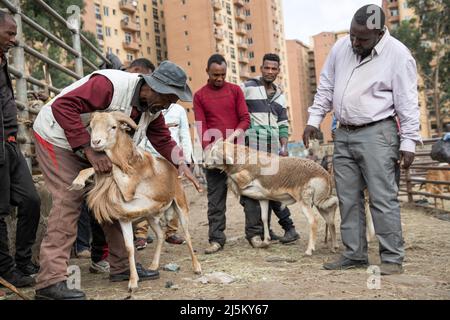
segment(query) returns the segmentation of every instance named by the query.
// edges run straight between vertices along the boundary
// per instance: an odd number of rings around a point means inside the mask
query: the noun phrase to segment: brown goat
[[[194,272],[200,274],[201,268],[193,249],[190,235],[188,229],[188,217],[189,209],[185,194],[176,168],[165,159],[155,158],[149,153],[135,146],[131,138],[126,132],[130,127],[136,129],[137,127],[133,120],[124,114],[119,112],[103,113],[94,113],[90,121],[91,133],[91,147],[97,151],[104,151],[113,163],[112,175],[95,175],[95,183],[93,189],[88,193],[87,202],[99,223],[119,220],[128,254],[130,269],[130,278],[128,286],[130,290],[137,289],[138,276],[135,264],[132,222],[147,219],[156,236],[157,244],[150,270],[158,270],[164,235],[159,222],[160,218],[165,215],[166,221],[170,221],[175,212],[178,216],[180,223],[184,231],[187,245],[192,261]],[[86,180],[95,173],[92,167],[81,171],[70,187],[77,190],[84,188]]]
[[[338,202],[337,198],[331,195],[331,179],[327,171],[314,161],[291,157],[283,157],[254,150],[244,146],[231,144],[227,141],[219,140],[209,149],[205,153],[205,167],[210,168],[220,168],[228,175],[228,184],[231,190],[237,195],[243,195],[260,201],[261,209],[261,216],[264,226],[264,241],[266,248],[270,241],[268,221],[269,200],[279,201],[285,206],[298,202],[310,225],[309,241],[306,254],[311,255],[315,248],[317,229],[317,220],[314,211],[320,213],[325,220],[331,237],[331,249],[333,253],[337,247],[336,232],[334,220]]]

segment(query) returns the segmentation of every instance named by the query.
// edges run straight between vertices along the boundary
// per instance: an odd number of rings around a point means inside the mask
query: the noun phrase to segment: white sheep
[[[131,138],[126,131],[130,127],[136,130],[137,126],[131,118],[120,112],[93,113],[90,124],[91,130],[91,147],[97,151],[104,151],[113,163],[112,175],[95,175],[95,185],[88,193],[87,202],[99,223],[119,220],[128,254],[130,269],[130,278],[128,286],[130,291],[137,289],[138,277],[135,263],[132,222],[147,219],[156,236],[157,244],[150,270],[158,270],[164,236],[159,221],[164,214],[166,221],[170,221],[175,212],[178,216],[180,223],[184,231],[187,245],[192,261],[193,269],[196,274],[201,274],[201,267],[194,252],[188,228],[188,218],[189,212],[188,203],[176,168],[164,158],[155,158],[149,153],[135,146]],[[86,180],[96,173],[92,167],[81,171],[70,187],[75,190],[81,190],[85,185]]]

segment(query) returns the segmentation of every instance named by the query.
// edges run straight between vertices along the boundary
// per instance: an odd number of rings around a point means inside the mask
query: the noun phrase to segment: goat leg
[[[121,228],[129,260],[130,276],[128,286],[129,291],[132,292],[138,288],[138,283],[139,277],[137,273],[134,252],[133,233],[132,222],[119,221]]]
[[[78,175],[74,180],[68,190],[73,191],[77,191],[82,190],[85,186],[86,182],[91,176],[95,174],[95,170],[91,167],[80,171]]]
[[[269,201],[267,200],[260,200],[261,214],[261,218],[263,222],[264,230],[264,239],[263,241],[266,246],[269,246],[270,244],[270,236],[268,223],[269,207]]]

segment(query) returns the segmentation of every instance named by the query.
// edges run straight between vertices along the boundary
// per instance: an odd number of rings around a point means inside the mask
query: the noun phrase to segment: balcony
[[[244,55],[240,55],[238,61],[239,59],[239,63],[245,64],[249,64],[249,59],[248,57]]]
[[[212,0],[213,9],[217,11],[220,11],[222,9],[222,5],[220,0]]]
[[[237,47],[241,49],[246,50],[248,49],[248,44],[245,42],[241,41],[237,43]]]
[[[121,0],[119,3],[119,7],[122,11],[126,11],[132,13],[136,12],[137,8],[137,3],[136,1],[126,0]]]
[[[234,0],[233,2],[235,6],[240,7],[244,7],[245,4],[243,0]]]
[[[123,41],[123,48],[126,50],[134,51],[138,51],[140,50],[139,45],[137,42],[133,41]]]
[[[243,12],[239,10],[235,12],[235,18],[237,21],[241,21],[242,22],[246,20],[246,18]]]
[[[241,78],[248,79],[250,78],[250,73],[246,70],[240,70],[239,74]]]
[[[222,16],[221,16],[218,14],[214,14],[214,23],[219,26],[224,24],[224,22]]]
[[[247,35],[247,30],[242,26],[238,26],[236,29],[236,33],[243,36]]]
[[[394,2],[389,2],[388,4],[388,8],[390,9],[394,8],[398,8],[399,4],[398,1],[392,1]]]
[[[223,31],[219,29],[215,29],[214,34],[215,38],[219,41],[220,41],[224,40],[224,33]]]
[[[128,31],[135,32],[140,31],[140,26],[138,23],[132,22],[127,19],[123,19],[122,21],[121,19],[121,27],[124,31]]]

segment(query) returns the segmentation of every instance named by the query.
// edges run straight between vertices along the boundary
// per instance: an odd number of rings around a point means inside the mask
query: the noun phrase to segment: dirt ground
[[[338,257],[339,253],[333,254],[323,242],[325,226],[324,220],[320,218],[317,245],[312,257],[305,256],[308,234],[307,223],[297,204],[290,207],[296,227],[302,238],[289,246],[274,242],[269,249],[253,249],[244,238],[244,212],[233,194],[228,195],[227,225],[226,234],[228,239],[223,251],[212,255],[203,255],[203,250],[208,244],[208,231],[206,211],[207,205],[206,194],[199,194],[189,186],[186,190],[190,200],[191,214],[190,229],[194,245],[203,269],[203,275],[222,271],[236,280],[228,284],[202,283],[194,280],[200,278],[192,272],[191,264],[186,245],[165,244],[161,257],[161,266],[171,262],[181,266],[180,272],[171,272],[160,270],[160,279],[151,281],[140,282],[138,291],[132,295],[131,299],[186,299],[191,300],[214,299],[249,299],[253,300],[268,299],[296,300],[301,299],[450,299],[450,220],[440,219],[428,210],[405,205],[402,206],[402,218],[406,252],[404,264],[404,274],[380,278],[380,289],[369,289],[367,284],[370,274],[362,269],[342,271],[328,271],[322,269],[322,264]],[[80,287],[87,293],[88,299],[128,299],[127,282],[117,283],[110,283],[107,275],[93,275],[88,272],[89,260],[72,259],[69,263],[80,265],[82,274]],[[138,261],[143,262],[144,266],[149,266],[153,254],[154,244],[150,244],[146,249],[138,252]],[[371,242],[369,246],[371,264],[379,264],[377,242]],[[272,227],[278,234],[282,234],[280,226],[275,222]],[[28,289],[23,292],[33,297],[33,289]],[[173,284],[172,288],[166,288],[168,281]],[[340,244],[340,235],[338,229],[338,240]],[[336,223],[339,227],[339,216]]]

